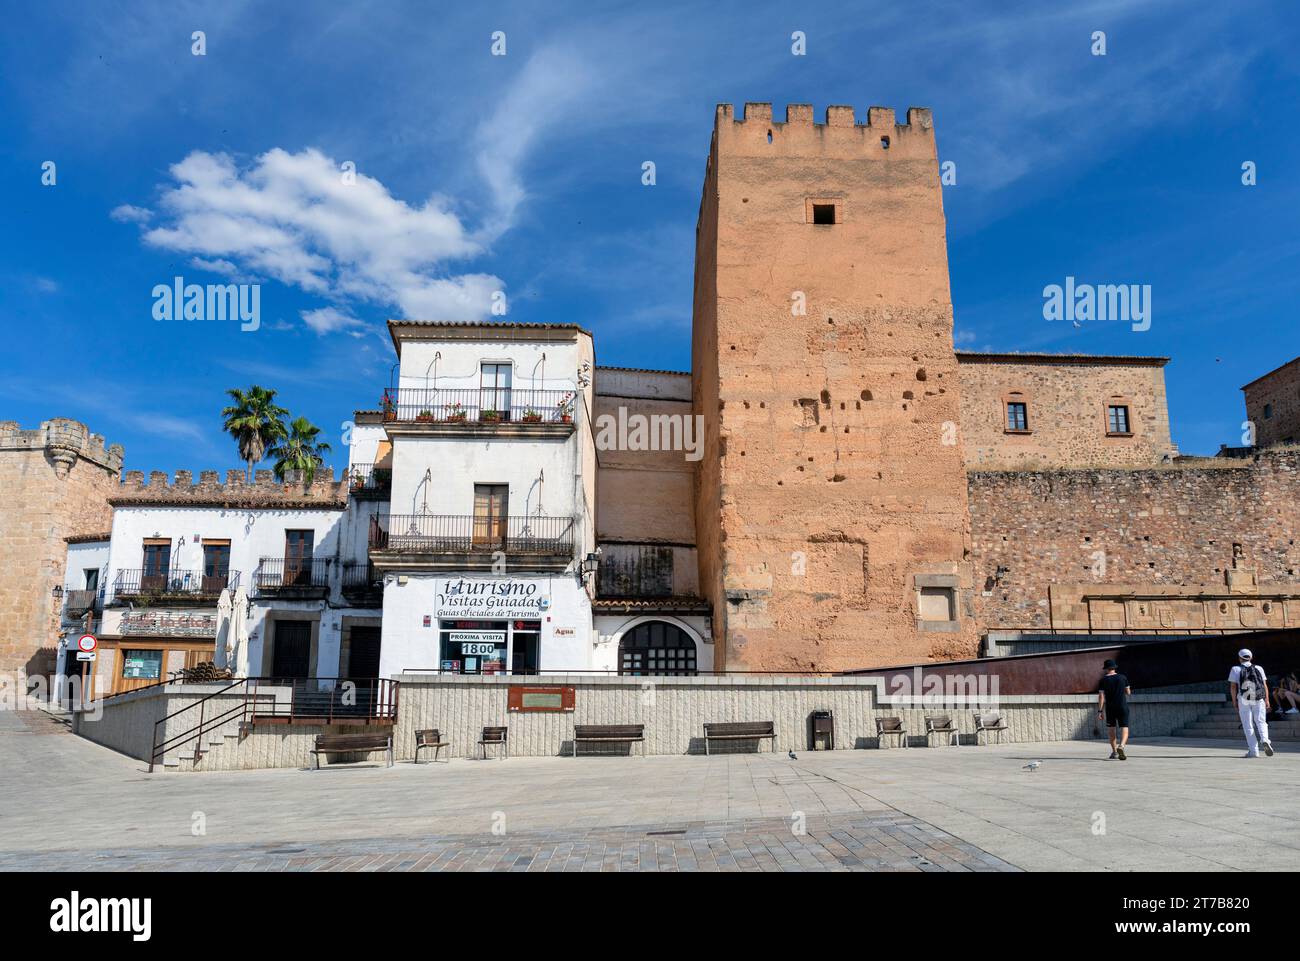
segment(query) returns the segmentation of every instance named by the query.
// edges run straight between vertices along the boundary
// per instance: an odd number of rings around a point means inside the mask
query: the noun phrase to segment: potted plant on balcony
[[[396,420],[396,409],[393,401],[387,392],[381,398],[381,407],[383,414],[384,421],[392,421]]]
[[[417,414],[416,419],[419,422],[433,422],[434,416],[432,410],[426,408],[422,410]]]
[[[357,491],[364,488],[366,479],[363,471],[359,468],[355,468],[352,473],[350,486],[352,491]]]
[[[571,392],[566,392],[557,405],[557,412],[559,419],[562,423],[572,423],[573,417],[573,404],[574,394]]]
[[[460,423],[465,421],[467,416],[464,406],[458,402],[452,402],[446,406],[446,420],[450,422],[455,422]]]
[[[498,423],[501,419],[501,411],[484,409],[480,411],[480,421],[487,423]]]
[[[536,410],[532,408],[527,408],[522,416],[522,422],[527,423],[540,423],[542,419],[541,414]]]
[[[372,471],[372,478],[373,486],[378,489],[387,489],[391,484],[391,469],[387,468],[374,468]]]

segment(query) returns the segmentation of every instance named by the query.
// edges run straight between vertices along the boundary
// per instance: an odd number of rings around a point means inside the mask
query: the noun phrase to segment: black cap
[[[1117,662],[1112,659],[1107,659],[1104,663],[1103,667],[1107,670],[1113,669],[1117,669]]]

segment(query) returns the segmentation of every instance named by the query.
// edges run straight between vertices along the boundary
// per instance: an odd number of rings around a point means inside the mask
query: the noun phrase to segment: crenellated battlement
[[[348,501],[346,480],[335,480],[333,468],[319,468],[310,484],[291,471],[284,482],[277,481],[270,469],[258,469],[251,484],[242,469],[227,470],[223,481],[216,470],[201,471],[196,483],[190,470],[177,470],[173,481],[165,471],[151,471],[147,480],[143,471],[133,470],[125,472],[119,490],[108,498],[112,506],[210,506],[236,508],[299,508],[343,509]]]
[[[742,120],[735,120],[733,104],[719,103],[716,109],[716,125],[752,123],[772,127],[774,137],[777,128],[788,126],[808,126],[861,129],[862,131],[885,132],[931,136],[933,132],[933,117],[930,108],[910,107],[906,112],[906,123],[897,123],[894,108],[875,106],[869,107],[864,122],[859,125],[854,106],[830,105],[825,108],[822,123],[815,123],[815,108],[809,104],[787,104],[784,121],[773,120],[773,105],[769,102],[749,102],[744,105]]]
[[[17,422],[9,421],[0,422],[0,451],[47,450],[61,476],[65,476],[78,458],[91,462],[113,473],[121,471],[124,453],[121,445],[106,446],[105,439],[102,435],[92,433],[84,423],[70,418],[52,418],[41,423],[40,428],[23,430]]]

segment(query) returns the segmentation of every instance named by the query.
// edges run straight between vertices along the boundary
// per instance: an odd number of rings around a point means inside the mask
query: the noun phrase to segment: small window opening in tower
[[[770,145],[773,141],[773,135],[770,129],[767,134],[767,141]]]
[[[836,210],[834,204],[813,204],[813,223],[817,225],[832,225],[836,223]]]
[[[887,136],[881,136],[880,142],[882,149],[889,149],[890,145],[890,138]]]

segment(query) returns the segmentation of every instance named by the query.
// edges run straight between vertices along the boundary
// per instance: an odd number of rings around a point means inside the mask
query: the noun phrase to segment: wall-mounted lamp
[[[62,599],[64,593],[64,589],[61,585],[57,585],[52,589],[52,594],[55,599]]]
[[[599,558],[600,550],[598,547],[596,551],[588,553],[583,561],[581,561],[578,568],[580,576],[584,579],[596,573],[599,566]]]

